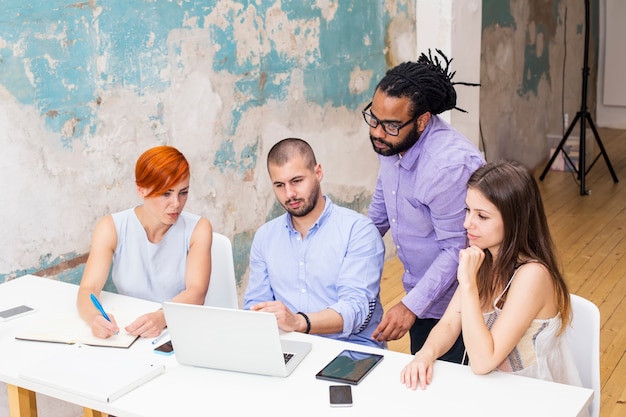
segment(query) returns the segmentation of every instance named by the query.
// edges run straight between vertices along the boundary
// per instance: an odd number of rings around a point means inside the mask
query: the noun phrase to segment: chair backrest
[[[235,275],[233,253],[231,242],[229,238],[221,234],[214,232],[213,235],[211,255],[211,274],[209,286],[205,299],[204,305],[227,308],[239,308],[238,304],[237,287]]]
[[[594,396],[591,404],[589,408],[590,413],[590,417],[599,417],[600,413],[600,395],[601,391],[600,380],[600,313],[598,308],[595,304],[588,300],[575,294],[571,294],[572,321],[570,326],[566,329],[566,335],[578,369],[583,387],[594,389]]]

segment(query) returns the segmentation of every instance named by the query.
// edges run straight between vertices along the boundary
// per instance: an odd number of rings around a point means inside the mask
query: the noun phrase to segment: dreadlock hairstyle
[[[570,303],[569,292],[559,267],[538,186],[530,172],[518,163],[510,161],[487,163],[476,170],[468,180],[467,187],[479,192],[497,208],[502,217],[504,228],[504,236],[495,260],[489,251],[485,249],[485,258],[478,272],[477,281],[480,298],[483,305],[494,299],[506,286],[515,269],[519,266],[520,259],[536,261],[544,265],[552,278],[557,304],[562,320],[561,333],[570,321]]]
[[[467,112],[455,106],[457,97],[454,85],[458,84],[472,86],[479,86],[480,84],[457,82],[452,82],[455,72],[448,72],[451,61],[440,49],[435,50],[443,58],[442,62],[437,56],[433,57],[429,48],[428,55],[422,53],[417,62],[405,62],[389,70],[379,83],[376,89],[392,97],[408,97],[412,103],[413,116],[429,112],[433,114],[438,114],[454,108],[462,112]],[[445,68],[441,65],[445,62]]]

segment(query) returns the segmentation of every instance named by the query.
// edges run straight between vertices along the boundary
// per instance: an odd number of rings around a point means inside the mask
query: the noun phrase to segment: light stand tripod
[[[584,51],[584,66],[582,70],[582,89],[581,110],[576,115],[553,154],[539,179],[543,180],[559,153],[561,152],[577,174],[577,177],[580,183],[580,195],[588,195],[589,191],[585,187],[585,178],[586,174],[593,166],[600,156],[604,157],[605,161],[615,183],[619,181],[614,171],[595,125],[587,108],[587,92],[589,69],[588,62],[589,40],[589,17],[590,13],[589,6],[589,0],[585,0],[585,28]],[[579,155],[578,170],[568,155],[563,149],[563,147],[574,127],[579,120],[580,122],[580,134]],[[586,165],[586,122],[588,122],[598,144],[600,151],[587,170]]]

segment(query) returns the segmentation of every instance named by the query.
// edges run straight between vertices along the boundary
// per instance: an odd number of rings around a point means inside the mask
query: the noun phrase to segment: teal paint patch
[[[93,135],[96,131],[99,91],[122,86],[133,90],[139,95],[149,91],[161,91],[169,86],[169,80],[161,80],[160,72],[168,66],[167,38],[171,30],[179,27],[186,12],[195,11],[195,5],[189,3],[144,1],[130,2],[119,0],[97,4],[98,13],[86,3],[63,4],[64,2],[4,0],[0,17],[0,36],[8,45],[0,51],[0,84],[7,88],[21,103],[34,106],[45,117],[46,127],[50,130],[59,133],[64,146],[71,148],[71,142],[84,136]],[[106,68],[97,68],[97,60],[105,56]]]
[[[242,288],[243,277],[249,266],[249,259],[251,246],[255,231],[248,231],[236,234],[233,239],[233,251],[235,271],[237,286]]]
[[[510,9],[510,1],[494,0],[483,0],[482,5],[482,28],[483,30],[492,26],[497,26],[511,28],[515,30],[516,28],[516,24]]]
[[[180,28],[187,12],[194,16],[197,12],[195,6],[189,3],[153,1],[142,1],[140,7],[136,1],[112,1],[102,4],[103,9],[98,18],[98,23],[100,32],[98,54],[107,56],[107,67],[104,75],[110,84],[123,86],[134,90],[139,94],[149,91],[160,91],[169,86],[169,82],[161,79],[160,72],[168,67],[168,36],[172,30]]]
[[[242,176],[249,170],[254,170],[257,162],[258,138],[254,143],[246,145],[238,155],[236,154],[232,140],[227,140],[221,143],[220,147],[216,153],[214,161],[214,165],[223,173],[235,172]]]
[[[36,274],[48,269],[58,269],[63,267],[63,264],[69,262],[78,257],[83,256],[73,252],[65,254],[53,259],[51,254],[41,256],[39,262],[39,266],[14,271],[4,274],[0,274],[0,283],[6,282],[12,279],[26,275],[32,274]],[[86,265],[83,263],[76,266],[64,269],[55,274],[45,276],[49,278],[73,284],[79,285]],[[106,291],[117,292],[112,280],[110,271],[109,275],[103,289]]]
[[[235,170],[236,165],[235,154],[234,148],[232,140],[226,140],[221,143],[220,147],[217,151],[215,156],[214,165],[220,169],[220,172],[224,173]]]
[[[331,194],[327,194],[331,200],[336,205],[344,207],[349,208],[362,214],[367,215],[368,208],[371,202],[371,194],[363,192],[353,197],[351,201],[344,200]]]
[[[62,255],[52,260],[52,255],[48,254],[40,256],[38,265],[33,267],[15,270],[8,273],[0,274],[0,282],[5,282],[12,279],[22,276],[31,274],[35,274],[43,270],[49,269],[69,260],[73,259],[78,256],[74,253]]]
[[[530,93],[537,94],[540,81],[544,76],[549,83],[550,81],[549,46],[545,43],[541,55],[537,55],[537,44],[531,44],[527,42],[525,47],[523,77],[521,85],[517,92],[519,96],[524,96]],[[538,25],[537,30],[540,31],[541,29]]]
[[[384,3],[377,0],[335,0],[333,18],[328,20],[319,6],[305,2],[270,2],[225,0],[169,1],[146,0],[69,3],[40,0],[4,0],[0,20],[0,37],[7,45],[0,50],[0,83],[23,104],[34,106],[44,118],[46,128],[58,134],[64,147],[72,149],[74,141],[81,141],[86,148],[96,132],[102,92],[122,87],[139,95],[162,93],[171,87],[169,78],[161,76],[182,66],[180,42],[193,42],[193,38],[185,38],[186,22],[196,18],[214,45],[213,69],[216,74],[227,73],[235,77],[233,95],[235,102],[231,110],[231,124],[225,127],[224,136],[231,138],[248,110],[264,105],[268,100],[287,101],[293,71],[302,71],[305,87],[305,99],[321,106],[344,106],[355,109],[370,98],[376,83],[385,73],[385,31],[392,17],[385,12]],[[214,162],[225,173],[250,169],[250,149],[237,156],[228,144],[224,143]],[[278,5],[286,16],[301,44],[291,50],[275,43],[290,42],[288,29],[278,37],[270,36],[276,28],[267,26],[267,17]],[[370,87],[358,94],[350,91],[350,76],[357,67],[373,74]],[[246,24],[259,32],[258,45],[240,45],[234,29]],[[238,24],[214,25],[208,18],[218,5],[225,21]],[[163,123],[163,109],[156,109],[146,117],[150,122]],[[403,13],[413,2],[397,1],[398,13]],[[168,41],[173,31],[177,31],[177,41]],[[243,48],[249,56],[239,56]]]
[[[64,282],[79,285],[81,281],[84,270],[85,265],[83,264],[78,267],[63,271],[54,276],[54,279]]]
[[[245,171],[254,170],[256,166],[257,162],[258,141],[253,144],[246,145],[241,153],[240,164],[240,170]]]
[[[275,200],[273,205],[272,206],[265,219],[266,223],[267,222],[282,215],[286,212],[283,206],[276,200]]]
[[[3,283],[19,277],[37,272],[36,268],[29,268],[25,269],[21,269],[13,271],[9,273],[0,274],[0,283]]]
[[[60,281],[78,285],[80,285],[81,280],[84,272],[85,264],[82,264],[74,268],[63,271],[54,276],[53,278]],[[117,293],[117,290],[112,280],[110,272],[104,286],[102,290],[110,292]]]
[[[307,99],[322,105],[329,102],[334,106],[345,106],[350,109],[354,109],[372,97],[374,88],[386,71],[384,51],[385,47],[385,30],[390,21],[390,17],[384,10],[384,3],[376,0],[355,1],[339,1],[335,17],[332,21],[322,25],[319,37],[320,50],[317,65],[305,69],[304,76]],[[351,93],[349,89],[351,72],[358,66],[363,71],[371,71],[373,75],[369,88],[360,94]],[[368,38],[371,45],[365,44]]]
[[[4,86],[22,103],[35,106],[42,115],[46,115],[46,127],[59,133],[66,122],[71,121],[75,127],[72,131],[93,131],[89,126],[92,118],[92,112],[87,105],[95,99],[93,84],[95,65],[95,52],[93,40],[93,26],[85,23],[92,20],[91,9],[78,7],[70,7],[43,1],[33,1],[26,4],[18,0],[6,0],[3,5],[3,18],[0,18],[0,37],[7,42],[8,48],[4,49],[0,69],[0,83]]]

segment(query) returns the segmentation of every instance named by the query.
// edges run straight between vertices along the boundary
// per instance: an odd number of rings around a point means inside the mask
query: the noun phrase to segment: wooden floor
[[[540,166],[535,174],[541,190],[551,230],[563,267],[570,291],[589,299],[598,305],[601,313],[601,417],[626,417],[626,232],[626,130],[600,129],[599,134],[614,170],[620,182],[614,183],[604,158],[600,157],[585,176],[586,189],[590,191],[589,195],[580,196],[580,186],[573,173],[549,171],[542,182],[539,178],[546,164]],[[402,265],[396,257],[386,261],[382,279],[381,297],[384,308],[389,308],[401,300],[405,293],[401,285]],[[408,336],[389,344],[389,349],[409,353]],[[594,143],[594,157],[599,154],[598,146]]]

